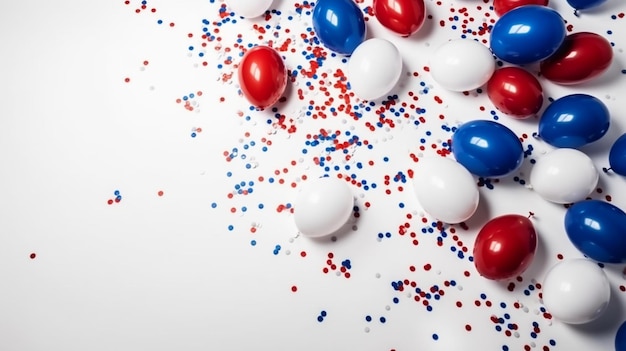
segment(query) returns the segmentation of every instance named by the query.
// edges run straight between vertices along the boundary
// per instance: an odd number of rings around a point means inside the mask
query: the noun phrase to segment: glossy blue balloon
[[[523,160],[523,148],[519,139],[514,132],[503,125],[493,121],[481,120],[475,120],[463,124],[453,133],[451,148],[456,160],[473,174],[482,177],[502,177],[507,175],[518,169]]]
[[[606,134],[610,125],[610,116],[609,111],[603,102],[592,96],[584,94],[572,94],[560,98],[551,103],[546,109],[542,115],[539,122],[539,136],[549,144],[561,148],[578,148],[586,144],[596,141]]]
[[[626,134],[624,134],[615,141],[610,150],[609,155],[609,163],[611,168],[614,172],[623,176],[626,176]]]
[[[563,42],[566,36],[566,30],[563,18],[555,11],[549,7],[537,5],[526,5],[515,8],[504,14],[494,25],[491,32],[490,44],[492,51],[498,58],[511,63],[521,65],[540,61],[554,54]]]
[[[572,7],[577,10],[583,10],[595,7],[605,2],[607,0],[567,0],[568,4]]]
[[[363,13],[353,0],[318,0],[314,8],[312,18],[313,26],[317,36],[324,45],[329,49],[337,53],[349,55],[355,50],[357,46],[365,40],[366,27]]]
[[[615,341],[615,351],[626,351],[626,321],[624,321],[618,329],[616,334]]]
[[[606,263],[626,263],[626,213],[617,207],[609,203],[597,200],[587,200],[575,204],[568,208],[564,219],[565,229],[570,240],[576,248],[588,257],[596,261]]]

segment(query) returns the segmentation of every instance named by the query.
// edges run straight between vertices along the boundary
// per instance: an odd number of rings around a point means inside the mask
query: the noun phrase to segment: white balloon
[[[596,188],[599,178],[599,174],[591,159],[585,154],[579,150],[567,148],[563,148],[554,150],[537,159],[531,171],[530,178],[530,183],[533,189],[543,198],[548,201],[563,204],[572,203],[583,200]]]
[[[250,18],[257,17],[262,15],[269,9],[272,4],[273,0],[227,0],[227,4],[235,14],[246,18]]]
[[[606,309],[610,300],[610,283],[604,271],[595,263],[586,259],[573,259],[560,262],[550,269],[544,280],[542,294],[543,302],[549,313],[562,322],[570,324],[581,324],[590,322],[598,318]]]
[[[440,221],[452,224],[462,222],[470,218],[476,211],[479,200],[479,194],[477,185],[473,177],[467,169],[454,160],[443,157],[432,157],[430,158],[420,158],[414,171],[413,180],[416,195],[419,202],[425,211]]]
[[[297,194],[294,204],[294,217],[295,223],[300,233],[305,236],[312,237],[322,237],[333,233],[340,229],[348,220],[353,212],[354,198],[351,190],[348,184],[344,181],[337,178],[323,177],[302,183],[302,190]]]
[[[430,72],[434,80],[445,89],[458,92],[467,91],[479,88],[489,80],[495,71],[495,61],[491,52],[486,46],[472,39],[459,39],[449,41],[438,48],[434,53],[430,60]]]
[[[400,53],[396,46],[389,41],[378,38],[373,38],[363,42],[355,49],[350,58],[348,64],[348,78],[351,88],[355,95],[365,100],[373,100],[384,96],[392,90],[400,78],[402,70],[402,58]]]

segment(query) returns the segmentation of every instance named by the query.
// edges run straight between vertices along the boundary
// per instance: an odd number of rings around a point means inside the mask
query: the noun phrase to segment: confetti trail
[[[277,1],[264,15],[252,19],[241,17],[223,0],[199,1],[190,5],[128,0],[117,4],[120,18],[135,24],[155,39],[138,43],[115,79],[116,88],[135,98],[140,110],[160,115],[170,138],[145,136],[146,130],[161,130],[151,115],[140,116],[141,143],[123,151],[143,150],[125,168],[119,167],[107,174],[120,183],[107,183],[105,199],[96,198],[99,207],[116,206],[112,219],[131,217],[138,223],[149,220],[156,233],[135,233],[131,222],[118,239],[126,245],[136,235],[162,241],[168,231],[161,257],[185,274],[187,287],[211,285],[203,297],[193,301],[201,312],[224,321],[239,317],[244,337],[233,337],[231,349],[260,348],[296,349],[425,350],[460,350],[478,347],[485,350],[549,350],[606,349],[613,343],[612,334],[593,330],[615,331],[625,316],[610,315],[588,330],[568,327],[553,317],[542,301],[542,280],[549,267],[562,260],[582,256],[568,241],[560,220],[568,206],[544,203],[528,184],[533,163],[552,149],[537,134],[537,117],[518,121],[498,111],[482,88],[455,93],[440,88],[431,75],[429,58],[437,47],[452,39],[475,40],[487,46],[497,17],[491,1],[460,1],[426,0],[427,15],[423,27],[412,37],[402,38],[384,29],[376,19],[370,1],[354,1],[364,16],[369,37],[382,37],[396,44],[404,59],[401,79],[391,93],[372,101],[360,99],[351,89],[348,68],[349,57],[331,52],[318,39],[311,19],[315,1]],[[504,178],[474,177],[482,199],[475,215],[464,223],[446,224],[427,214],[414,196],[413,173],[423,157],[452,157],[452,135],[462,123],[476,119],[498,121],[513,130],[524,147],[523,166]],[[476,234],[489,219],[508,213],[529,214],[540,238],[535,260],[527,271],[509,281],[490,281],[480,276],[474,266],[473,248]],[[564,94],[579,92],[594,94],[607,103],[619,128],[624,128],[619,95],[626,87],[625,36],[618,33],[624,22],[624,5],[616,5],[595,13],[576,15],[562,3],[553,5],[564,17],[568,33],[594,28],[610,40],[616,57],[611,72],[597,83],[575,87],[558,86],[543,79],[535,66],[526,68],[545,85],[545,106]],[[325,175],[347,183],[355,197],[352,215],[341,230],[321,239],[301,236],[293,221],[294,199],[302,184]],[[250,49],[258,45],[273,47],[287,66],[287,90],[271,108],[259,109],[247,102],[238,79],[239,62]],[[606,170],[591,197],[626,207],[623,179]],[[626,300],[623,265],[602,266],[612,282],[615,310]],[[606,167],[607,140],[589,148],[598,168]],[[210,341],[192,333],[214,329],[205,324],[184,336],[214,350],[222,340]],[[31,250],[20,254],[38,267],[43,261]],[[149,215],[133,216],[140,201],[146,201]],[[303,338],[288,345],[275,345],[293,334]],[[281,329],[280,336],[271,330],[266,337],[254,330]],[[46,248],[45,261],[60,253]],[[225,322],[222,331],[240,328]],[[170,247],[183,251],[186,257],[178,256]],[[191,311],[180,312],[165,311],[173,316]],[[149,275],[139,270],[127,274]],[[150,240],[136,246],[150,247]],[[142,171],[142,180],[132,175]],[[145,89],[146,76],[152,85]]]

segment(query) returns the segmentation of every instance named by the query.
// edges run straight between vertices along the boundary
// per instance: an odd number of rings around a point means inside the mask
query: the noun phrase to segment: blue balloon
[[[453,133],[451,148],[456,160],[473,174],[482,177],[503,177],[513,172],[519,168],[523,160],[523,147],[515,133],[503,125],[493,121],[483,120],[475,120],[463,124]]]
[[[624,134],[615,141],[610,150],[609,155],[609,163],[612,170],[616,173],[621,175],[626,176],[626,134]]]
[[[595,7],[605,2],[607,0],[567,0],[568,4],[572,7],[577,10],[583,10]]]
[[[328,49],[341,54],[350,55],[356,48],[360,44],[365,40],[366,27],[363,13],[353,0],[319,0],[315,5],[312,17],[313,26],[317,36],[320,40]]]
[[[603,102],[592,96],[584,94],[572,94],[560,98],[551,103],[546,109],[542,115],[539,122],[539,136],[549,144],[561,148],[577,148],[589,143],[596,141],[606,134],[610,125],[610,118],[609,111]]]
[[[618,329],[616,334],[615,341],[615,351],[626,351],[626,321],[624,321]]]
[[[626,263],[626,213],[617,207],[609,203],[597,200],[587,200],[575,204],[568,208],[564,219],[565,229],[570,240],[576,248],[588,257],[596,261],[606,263]]]
[[[555,11],[549,7],[537,5],[526,5],[515,8],[504,14],[495,24],[492,29],[490,43],[492,51],[498,58],[511,63],[521,65],[540,61],[547,58],[556,52],[563,42],[566,36],[566,30],[563,18]]]

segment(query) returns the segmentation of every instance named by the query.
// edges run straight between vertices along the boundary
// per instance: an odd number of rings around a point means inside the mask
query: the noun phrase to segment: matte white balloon
[[[436,50],[430,60],[430,72],[435,81],[445,89],[458,92],[467,91],[479,88],[489,80],[495,71],[495,61],[491,52],[488,47],[472,39],[457,39],[445,43]]]
[[[542,294],[543,302],[549,313],[557,319],[567,324],[582,324],[590,322],[598,318],[606,309],[610,300],[610,284],[605,272],[595,263],[586,259],[573,259],[560,262],[550,269],[544,280]]]
[[[272,4],[273,0],[227,0],[227,4],[230,8],[235,14],[246,18],[250,18],[257,17],[262,15],[269,9]]]
[[[585,154],[579,150],[567,148],[562,148],[551,151],[537,159],[531,171],[530,178],[530,183],[533,189],[543,198],[548,201],[563,204],[572,203],[583,200],[596,188],[599,178],[599,174],[592,160]]]
[[[401,75],[402,69],[402,58],[400,52],[394,44],[384,39],[377,38],[373,38],[363,42],[355,49],[350,58],[348,64],[348,78],[352,91],[360,98],[366,100],[373,100],[384,96],[390,92],[397,83]]]
[[[353,211],[354,201],[353,195],[349,186],[345,181],[337,178],[323,177],[302,183],[300,192],[298,193],[294,202],[294,217],[295,223],[300,233],[305,236],[312,237],[322,237],[333,233],[340,229],[348,220]]]
[[[442,222],[451,223],[460,223],[470,218],[476,211],[479,201],[479,194],[476,182],[468,170],[453,159],[441,157],[432,157],[430,158],[420,158],[414,171],[413,182],[417,199],[426,212]]]

